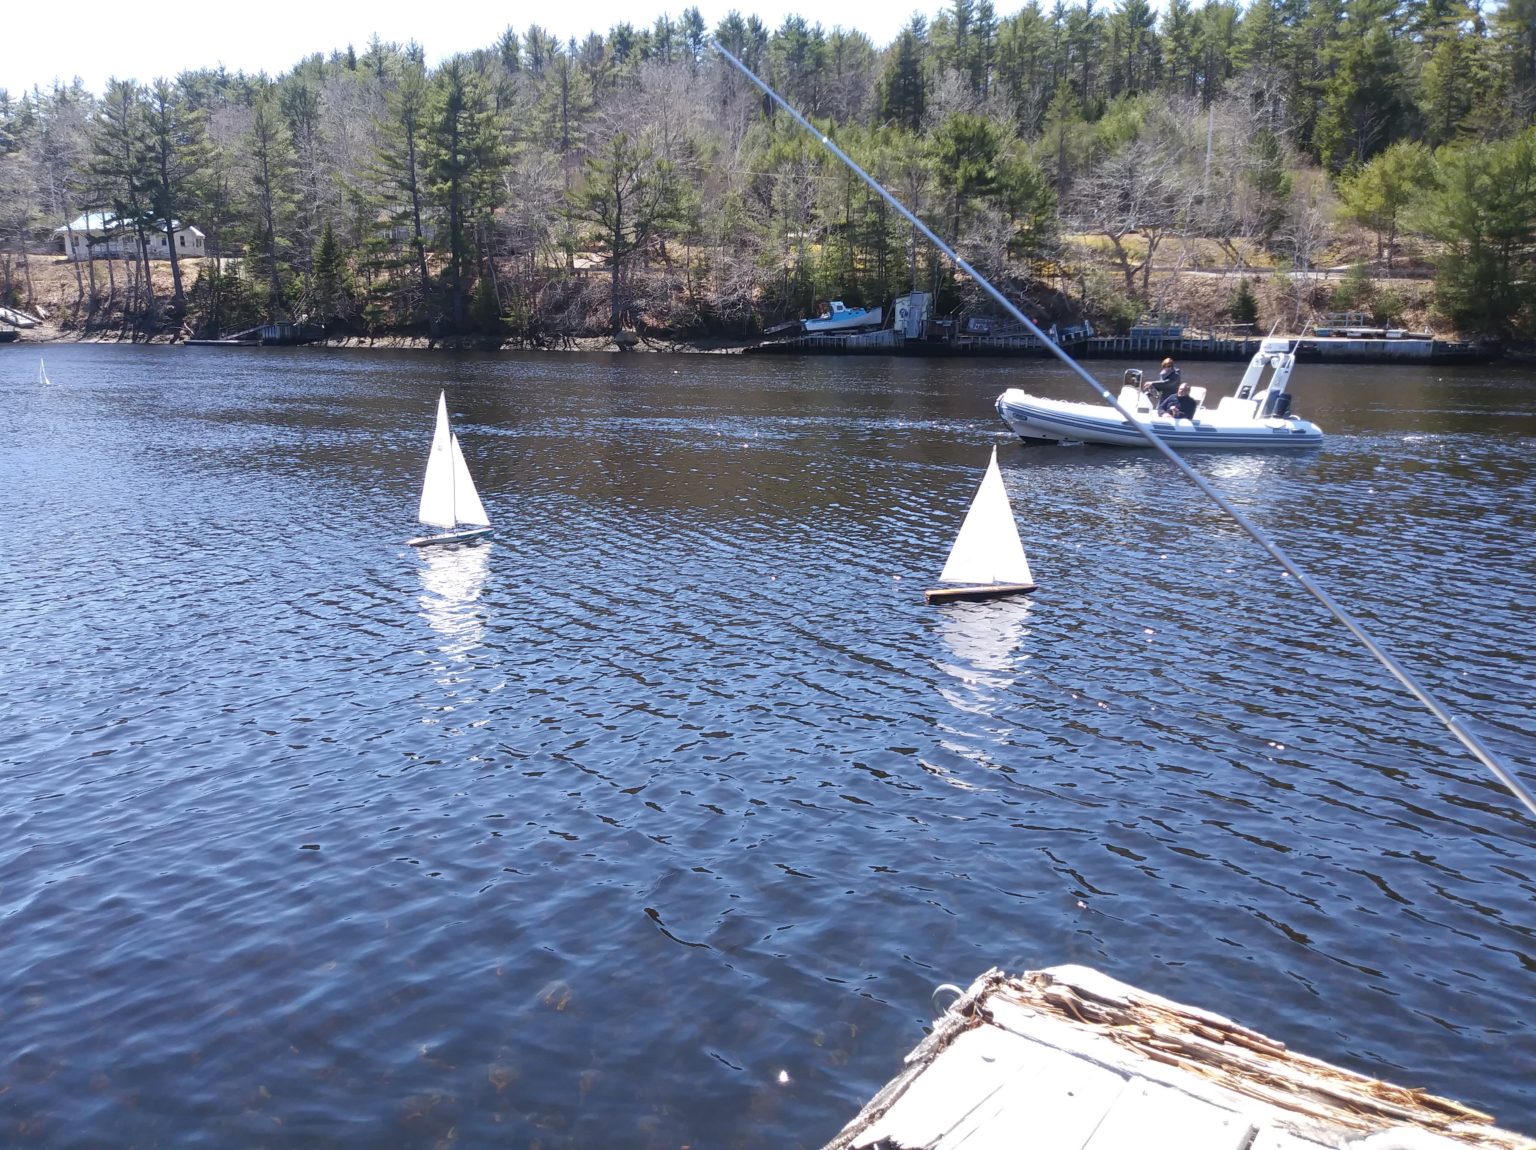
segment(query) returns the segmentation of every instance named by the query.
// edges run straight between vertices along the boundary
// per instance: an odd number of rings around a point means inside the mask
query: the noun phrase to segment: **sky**
[[[608,29],[621,21],[649,28],[662,13],[677,18],[686,7],[697,6],[711,31],[731,10],[759,17],[772,31],[790,14],[801,14],[809,23],[862,31],[881,47],[891,43],[916,11],[929,19],[948,4],[943,0],[839,0],[833,5],[778,0],[567,0],[551,9],[526,4],[449,3],[448,12],[417,0],[260,0],[248,5],[221,0],[166,0],[146,8],[126,8],[99,0],[85,0],[59,8],[33,1],[9,4],[0,20],[0,87],[14,95],[80,77],[88,90],[101,95],[110,76],[146,81],[204,67],[277,75],[308,54],[344,50],[350,42],[360,54],[375,33],[384,41],[422,43],[430,65],[458,52],[491,46],[509,24],[520,32],[535,23],[562,39]]]

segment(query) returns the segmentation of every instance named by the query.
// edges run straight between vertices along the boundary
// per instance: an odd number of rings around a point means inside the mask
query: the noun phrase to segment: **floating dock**
[[[290,322],[278,322],[250,329],[217,339],[189,339],[182,342],[184,346],[253,347],[306,345],[325,339],[325,329],[320,325]]]
[[[1491,1116],[1420,1090],[1392,1085],[1287,1050],[1283,1044],[1214,1014],[1150,994],[1082,966],[1063,966],[1012,977],[993,969],[976,980],[935,1024],[932,1032],[906,1059],[906,1067],[825,1148],[831,1150],[1241,1150],[1455,1150],[1536,1150],[1536,1141],[1496,1127]]]

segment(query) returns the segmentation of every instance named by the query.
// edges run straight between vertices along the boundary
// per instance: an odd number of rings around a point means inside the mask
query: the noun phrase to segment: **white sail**
[[[411,547],[469,542],[489,534],[490,521],[472,480],[459,442],[450,425],[445,392],[440,392],[436,424],[423,482],[417,518],[424,524],[441,529],[439,533],[408,540]]]
[[[940,576],[940,581],[980,584],[1003,583],[1030,584],[1034,583],[998,465],[994,446],[988,468],[969,509]]]
[[[467,467],[457,436],[453,435],[451,439],[451,450],[453,466],[453,513],[455,523],[477,526],[490,526],[490,521],[480,499]]]
[[[418,518],[423,524],[450,529],[455,525],[454,464],[455,439],[449,427],[445,393],[440,393],[436,425],[427,463],[419,505]]]

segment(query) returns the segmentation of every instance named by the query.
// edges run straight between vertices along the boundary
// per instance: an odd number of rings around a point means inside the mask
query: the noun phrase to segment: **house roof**
[[[114,212],[106,211],[87,211],[68,224],[54,229],[52,235],[59,235],[69,232],[91,234],[105,233],[119,230],[120,226]],[[173,231],[185,231],[202,237],[202,231],[193,225],[185,225],[178,221],[172,220]]]

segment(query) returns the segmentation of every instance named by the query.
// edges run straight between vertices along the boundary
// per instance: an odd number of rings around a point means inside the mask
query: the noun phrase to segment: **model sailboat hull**
[[[466,543],[485,538],[492,534],[492,528],[488,526],[470,528],[409,539],[407,544],[414,547]]]
[[[940,604],[957,601],[979,601],[1035,591],[1037,585],[1033,582],[1013,584],[984,584],[972,586],[945,587],[928,589],[925,593],[925,601],[930,604]]]

